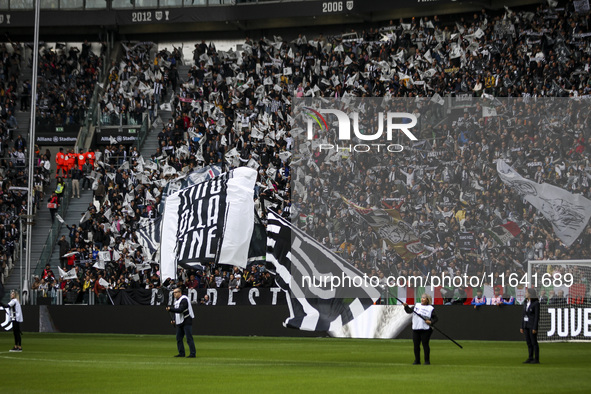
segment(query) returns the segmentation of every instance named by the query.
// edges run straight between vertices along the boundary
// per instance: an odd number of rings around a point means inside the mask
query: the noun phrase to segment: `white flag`
[[[67,280],[76,279],[77,277],[76,273],[75,268],[73,268],[67,272],[62,269],[62,268],[58,266],[58,268],[59,276],[62,277],[63,280]]]
[[[111,220],[112,212],[112,208],[110,208],[104,212],[104,217],[109,221]]]
[[[151,268],[151,265],[147,262],[142,262],[144,263],[136,264],[136,270],[138,271],[142,271],[147,270]]]
[[[91,218],[91,216],[90,211],[86,211],[84,215],[81,217],[80,222],[81,223],[83,223]]]
[[[586,226],[591,216],[591,201],[581,195],[571,193],[559,187],[545,183],[539,184],[533,181],[524,178],[511,167],[501,160],[497,160],[497,169],[500,179],[536,208],[551,224],[556,234],[562,241],[565,245],[570,246],[579,236]]]
[[[431,99],[431,101],[436,103],[440,105],[444,105],[444,99],[437,93],[435,93]]]
[[[252,158],[247,162],[246,166],[255,170],[257,170],[259,166],[258,162]]]
[[[109,282],[107,282],[104,278],[100,278],[99,281],[99,285],[100,285],[108,289],[109,287],[110,289],[110,285]]]
[[[65,223],[64,219],[58,214],[56,212],[55,216],[57,220],[58,219],[59,222],[63,224]]]
[[[111,256],[110,251],[99,251],[98,254],[100,261],[105,262],[111,261]]]
[[[102,260],[97,260],[93,267],[98,269],[100,270],[104,270],[105,268],[105,262]]]
[[[483,117],[493,117],[498,116],[497,113],[496,109],[491,107],[483,107],[482,114]]]
[[[283,151],[279,153],[279,158],[283,161],[287,161],[291,156],[292,155],[291,152],[285,151]]]

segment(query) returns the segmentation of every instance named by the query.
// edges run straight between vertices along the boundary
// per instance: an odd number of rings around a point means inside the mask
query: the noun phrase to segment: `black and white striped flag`
[[[142,247],[145,252],[151,256],[153,256],[156,252],[160,246],[161,238],[161,218],[154,219],[142,218],[141,217],[139,225],[141,227],[136,231],[137,237],[137,241]]]
[[[247,264],[249,246],[254,224],[254,186],[257,175],[256,171],[245,166],[220,175],[212,179],[183,189],[167,197],[165,204],[162,228],[161,257],[161,277],[164,281],[168,278],[175,279],[178,264],[188,268],[197,268],[204,263],[230,264],[245,268]]]
[[[4,318],[4,319],[1,324],[1,325],[4,330],[9,331],[12,329],[12,323],[11,319],[10,310],[1,306],[0,307],[0,319]]]
[[[267,260],[276,266],[276,283],[289,294],[287,298],[291,316],[284,322],[284,326],[309,331],[334,331],[359,316],[379,299],[379,291],[366,279],[370,279],[342,258],[336,255],[272,211],[268,211],[267,238]]]

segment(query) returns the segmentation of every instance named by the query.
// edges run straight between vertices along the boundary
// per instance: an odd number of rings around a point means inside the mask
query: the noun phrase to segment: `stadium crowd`
[[[76,46],[67,47],[63,44],[56,44],[56,48],[46,46],[40,51],[37,93],[36,121],[38,128],[52,130],[56,127],[61,127],[69,125],[81,125],[87,116],[95,84],[99,81],[102,64],[102,56],[96,55],[91,49],[91,44],[85,41],[80,49]]]
[[[124,52],[120,65],[112,65],[107,80],[108,84],[100,102],[101,115],[100,120],[102,126],[117,125],[135,125],[142,124],[144,114],[148,114],[151,122],[155,120],[155,115],[163,97],[167,95],[167,88],[175,92],[179,77],[176,67],[177,61],[181,59],[180,50],[174,48],[173,52],[161,51],[155,55],[154,59],[149,58],[154,43],[148,42],[127,46],[123,43]]]
[[[22,45],[15,43],[0,45],[0,56],[1,60],[0,69],[0,281],[4,281],[14,263],[15,251],[18,245],[20,227],[18,215],[26,212],[26,191],[21,188],[26,188],[27,184],[25,162],[26,141],[21,136],[15,137],[15,132],[18,128],[18,123],[15,116],[18,105],[19,95],[22,100],[20,110],[25,109],[28,105],[26,92],[19,94],[18,82],[22,59]]]
[[[63,254],[77,252],[63,262],[64,268],[75,267],[77,278],[52,285],[77,294],[91,287],[99,295],[105,292],[98,279],[103,279],[113,288],[155,288],[174,285],[168,281],[161,283],[152,253],[138,237],[138,230],[160,215],[159,206],[167,184],[185,172],[216,164],[225,169],[245,165],[260,171],[255,192],[258,214],[264,219],[267,207],[295,220],[311,235],[371,276],[483,275],[516,272],[524,275],[524,262],[529,259],[590,259],[591,230],[588,225],[577,241],[567,248],[547,221],[496,176],[495,160],[503,159],[523,175],[538,182],[547,182],[590,198],[588,111],[573,111],[579,107],[565,107],[570,112],[561,126],[543,127],[545,106],[539,104],[544,97],[577,97],[585,101],[591,91],[591,44],[587,30],[589,15],[541,5],[535,9],[488,16],[486,10],[450,24],[433,17],[396,22],[338,36],[308,39],[302,35],[289,43],[280,37],[255,41],[247,38],[240,52],[223,52],[206,43],[195,44],[195,65],[186,76],[179,76],[175,65],[182,61],[180,50],[156,52],[146,43],[125,47],[123,63],[111,69],[101,105],[105,125],[127,110],[131,119],[146,112],[154,119],[160,107],[173,110],[173,120],[162,119],[158,136],[160,147],[148,159],[129,147],[112,145],[96,153],[96,163],[90,177],[95,199],[83,221],[70,229],[70,240],[61,240]],[[317,151],[308,156],[295,150],[298,119],[292,112],[294,98],[315,97],[349,99],[361,97],[424,98],[438,115],[445,95],[474,103],[455,111],[440,124],[424,122],[419,140],[394,157],[358,154],[331,160],[331,155]],[[341,197],[363,207],[396,208],[402,221],[421,241],[426,251],[412,258],[402,258],[391,245],[385,248],[375,233]],[[241,271],[235,267],[209,266],[202,272],[179,271],[179,281],[186,287],[223,287],[232,282],[238,286],[265,286],[271,283],[263,264]],[[504,244],[496,243],[489,230],[509,221],[516,223],[521,233]],[[474,234],[474,247],[461,249],[458,236],[469,231]],[[476,97],[488,100],[496,113],[485,112]],[[163,102],[169,88],[172,93],[170,102]]]

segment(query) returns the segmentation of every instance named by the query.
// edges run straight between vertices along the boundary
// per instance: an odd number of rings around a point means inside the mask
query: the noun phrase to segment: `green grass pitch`
[[[462,341],[463,350],[448,341],[431,341],[432,365],[413,366],[412,342],[408,340],[365,340],[318,338],[221,337],[196,337],[197,359],[172,358],[176,353],[175,336],[129,335],[60,334],[24,333],[22,353],[8,353],[13,344],[12,332],[1,332],[0,337],[0,393],[92,392],[119,393],[172,393],[177,392],[236,393],[247,392],[298,393],[317,392],[324,393],[373,392],[428,393],[587,393],[591,391],[591,343],[541,343],[541,365],[523,365],[527,352],[525,342]]]

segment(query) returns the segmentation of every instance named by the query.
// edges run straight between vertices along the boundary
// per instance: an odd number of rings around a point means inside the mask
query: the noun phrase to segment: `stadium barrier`
[[[120,306],[98,305],[90,307],[79,305],[58,306],[50,305],[27,305],[23,307],[24,316],[23,331],[30,332],[98,333],[174,335],[175,331],[170,322],[170,317],[163,306]],[[302,331],[283,327],[282,323],[290,315],[286,305],[226,306],[195,306],[196,321],[193,325],[193,334],[198,335],[308,337],[326,336],[326,333]],[[456,340],[508,340],[513,341],[524,340],[519,332],[522,310],[522,306],[482,307],[478,309],[462,306],[444,306],[436,308],[440,319],[438,327]],[[408,325],[397,338],[410,339],[413,335]],[[433,339],[444,339],[438,332],[434,332]]]
[[[119,306],[120,305],[149,305],[153,306],[168,305],[172,303],[172,291],[160,289],[112,289],[97,297],[92,289],[85,292],[71,292],[51,289],[48,291],[32,290],[29,304],[35,305],[62,305],[66,304],[89,305],[102,304]],[[260,288],[254,287],[245,289],[209,288],[189,289],[187,294],[192,304],[203,303],[207,297],[212,306],[225,305],[229,306],[270,305],[286,305],[285,293],[279,288]]]

